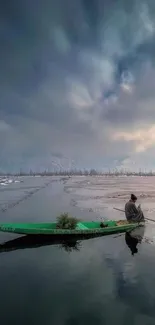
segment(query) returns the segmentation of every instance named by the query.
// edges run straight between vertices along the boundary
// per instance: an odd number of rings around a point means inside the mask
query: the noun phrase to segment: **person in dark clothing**
[[[137,208],[136,205],[137,197],[133,194],[131,194],[131,198],[130,199],[125,205],[125,211],[126,219],[129,221],[133,221],[137,222],[144,221],[144,216],[140,206],[140,204]]]

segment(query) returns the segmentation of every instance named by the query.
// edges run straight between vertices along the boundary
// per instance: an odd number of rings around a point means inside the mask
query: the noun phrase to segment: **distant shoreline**
[[[4,173],[0,173],[0,178],[5,177],[13,177],[32,176],[41,176],[39,177],[48,176],[56,176],[63,177],[86,176],[84,177],[88,176],[105,177],[128,177],[132,176],[147,177],[155,176],[155,172],[112,172],[100,172],[93,170],[88,171],[84,170],[86,171],[68,171],[50,172],[28,172],[10,173],[12,172]]]

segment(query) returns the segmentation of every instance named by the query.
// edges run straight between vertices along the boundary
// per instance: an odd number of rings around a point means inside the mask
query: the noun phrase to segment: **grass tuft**
[[[64,213],[62,214],[57,217],[57,228],[62,229],[69,229],[71,230],[76,228],[76,226],[79,221],[77,218],[71,216],[67,213]]]

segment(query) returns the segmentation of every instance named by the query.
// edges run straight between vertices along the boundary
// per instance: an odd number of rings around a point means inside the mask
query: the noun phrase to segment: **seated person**
[[[140,204],[137,208],[135,204],[137,200],[137,197],[133,194],[131,194],[131,198],[130,199],[125,205],[125,212],[126,218],[128,221],[132,221],[137,222],[144,221],[144,216],[140,206]]]

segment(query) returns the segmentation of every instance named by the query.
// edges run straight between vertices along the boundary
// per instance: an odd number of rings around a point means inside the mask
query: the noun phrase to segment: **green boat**
[[[98,236],[107,235],[115,233],[120,233],[133,230],[134,229],[139,226],[139,223],[129,223],[125,220],[115,221],[110,220],[110,221],[99,222],[99,221],[82,222],[78,222],[75,229],[63,229],[57,228],[57,224],[56,222],[46,223],[8,223],[0,224],[0,232],[4,232],[27,235],[39,235],[43,236],[45,235],[52,236],[50,235],[57,236],[75,236],[82,235],[87,236],[91,235]]]

